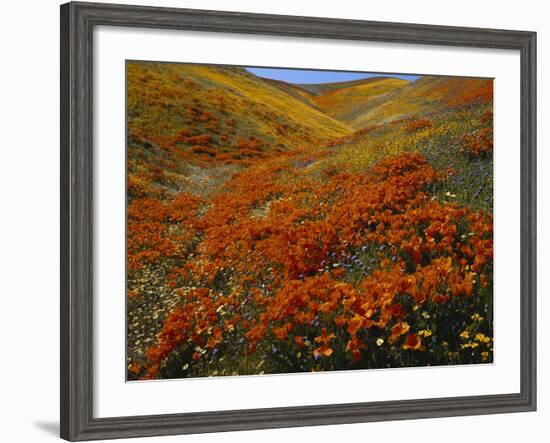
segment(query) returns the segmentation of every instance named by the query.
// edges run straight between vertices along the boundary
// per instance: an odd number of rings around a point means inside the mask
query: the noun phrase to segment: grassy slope
[[[492,81],[487,79],[440,77],[424,77],[414,82],[391,78],[377,78],[348,82],[312,85],[277,85],[291,90],[309,91],[312,95],[306,97],[330,116],[359,130],[333,143],[333,153],[310,165],[303,173],[313,175],[331,165],[338,170],[342,168],[354,171],[366,170],[376,162],[390,155],[395,155],[405,152],[421,152],[436,169],[453,168],[454,172],[441,190],[439,197],[477,208],[492,210],[492,159],[486,156],[471,158],[463,153],[465,136],[492,126],[492,118],[489,113],[492,106]],[[415,127],[414,122],[420,122],[420,127]],[[447,192],[454,197],[446,196]]]
[[[302,145],[310,145],[350,133],[349,127],[240,68],[219,68],[211,66],[132,62],[127,65],[128,83],[128,134],[130,194],[140,195],[159,190],[183,190],[178,175],[189,178],[201,173],[196,167],[215,165],[225,175],[225,169],[243,161],[293,149]]]
[[[492,119],[487,117],[488,104],[477,104],[465,109],[453,109],[431,115],[431,126],[416,130],[410,129],[410,123],[415,120],[397,121],[393,123],[377,126],[365,133],[360,132],[355,136],[343,138],[332,147],[333,154],[311,165],[308,171],[313,174],[319,173],[331,165],[335,170],[363,171],[368,169],[381,159],[404,152],[420,152],[433,167],[439,170],[453,168],[453,175],[448,178],[446,183],[439,193],[439,197],[471,207],[492,211],[493,187],[492,158],[485,156],[472,158],[463,152],[465,136],[492,126]],[[447,191],[454,197],[448,198]]]
[[[301,85],[292,84],[277,80],[264,78],[263,80],[275,87],[281,90],[295,98],[303,102],[309,106],[314,108],[324,113],[324,110],[318,107],[315,101],[315,98],[318,94]]]
[[[355,128],[361,128],[408,117],[442,112],[460,100],[461,95],[466,91],[470,94],[474,91],[482,91],[487,85],[489,81],[485,79],[474,79],[439,77],[425,77],[386,94],[375,97],[370,101],[367,108],[347,122]]]
[[[317,85],[318,95],[314,96],[313,100],[316,105],[326,113],[337,120],[347,123],[355,127],[354,121],[367,110],[371,108],[371,102],[375,99],[381,100],[393,91],[399,90],[407,85],[409,81],[393,78],[372,78],[364,80],[324,85]]]
[[[300,87],[309,91],[317,95],[324,94],[339,90],[356,87],[390,79],[392,79],[388,77],[370,77],[370,78],[354,80],[353,81],[335,82],[330,83],[308,84],[301,84]]]
[[[304,84],[296,85],[274,80],[263,80],[289,95],[341,122],[355,129],[359,129],[390,122],[401,119],[413,118],[445,112],[461,104],[464,95],[485,96],[491,80],[474,78],[432,77],[427,76],[413,82],[396,78],[375,77],[353,81],[318,84]]]

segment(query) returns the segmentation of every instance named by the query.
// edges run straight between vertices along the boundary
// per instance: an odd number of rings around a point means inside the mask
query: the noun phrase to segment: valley
[[[127,62],[127,163],[128,167],[127,270],[128,380],[136,380],[478,363],[491,363],[493,358],[493,148],[492,79],[424,76],[414,81],[378,76],[346,82],[295,84],[255,76],[244,68],[170,63]]]

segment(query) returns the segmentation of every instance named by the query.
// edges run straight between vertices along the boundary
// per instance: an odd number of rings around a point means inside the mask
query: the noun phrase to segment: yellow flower
[[[425,337],[433,336],[432,335],[432,331],[427,329],[426,330],[422,330],[418,331],[418,335]]]
[[[376,341],[377,346],[381,346],[384,342],[384,339],[380,338],[379,337]]]
[[[473,342],[468,342],[470,343],[463,344],[461,345],[461,349],[465,349],[469,348],[474,349],[479,346],[479,343]]]
[[[474,313],[471,317],[472,320],[477,321],[481,321],[483,320],[483,316],[482,318],[479,313]]]
[[[475,337],[475,340],[480,342],[483,343],[487,344],[491,342],[491,338],[481,333],[477,333]]]
[[[460,334],[459,335],[460,337],[464,339],[468,339],[469,338],[469,334],[468,331],[464,330],[466,331],[464,331]]]
[[[489,358],[489,352],[485,351],[481,353],[481,356],[483,361],[487,361]]]

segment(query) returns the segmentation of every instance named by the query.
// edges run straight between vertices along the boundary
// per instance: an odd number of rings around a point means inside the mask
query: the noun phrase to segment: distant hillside
[[[323,112],[323,110],[318,107],[314,100],[317,93],[310,90],[297,84],[293,84],[278,80],[264,78],[263,80],[281,90],[305,103],[306,104]]]
[[[345,121],[353,127],[360,128],[414,116],[421,116],[440,112],[446,109],[458,106],[472,102],[492,100],[492,81],[488,79],[471,78],[433,77],[428,76],[384,94],[374,97],[351,118]]]
[[[383,100],[390,93],[409,85],[409,81],[395,78],[375,77],[372,78],[348,82],[314,85],[307,85],[306,87],[316,91],[318,95],[313,97],[314,103],[328,115],[338,120],[354,126],[354,121],[365,112],[371,109],[371,102],[375,99]]]
[[[395,78],[380,76],[376,76],[363,79],[348,81],[327,83],[309,84],[299,84],[300,87],[309,91],[317,95],[325,94],[333,91],[345,89],[369,84],[378,82],[382,80],[395,79]],[[401,81],[407,83],[406,79]]]
[[[435,113],[469,102],[478,100],[485,101],[492,97],[492,83],[490,79],[425,76],[413,82],[401,79],[388,77],[374,77],[346,82],[294,85],[278,81],[270,81],[276,87],[333,118],[355,129],[359,129],[404,118],[418,117]]]

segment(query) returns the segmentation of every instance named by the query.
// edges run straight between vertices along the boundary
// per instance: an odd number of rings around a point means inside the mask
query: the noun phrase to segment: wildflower
[[[408,332],[410,328],[408,324],[404,322],[398,322],[393,326],[391,330],[391,334],[388,340],[390,343],[394,343],[400,336]]]
[[[342,327],[346,324],[346,320],[345,317],[341,316],[338,316],[334,318],[334,322],[337,326],[341,328]]]
[[[483,321],[483,317],[478,313],[474,313],[471,317],[472,320],[475,321],[479,322]]]
[[[413,350],[417,350],[421,348],[422,342],[421,338],[417,335],[413,333],[408,333],[407,336],[403,345],[403,349],[407,350],[408,349]]]
[[[311,187],[305,180],[278,181],[276,174],[286,172],[277,159],[277,173],[268,162],[262,162],[262,168],[244,168],[229,180],[227,188],[199,211],[206,202],[186,205],[183,200],[178,214],[164,201],[152,199],[135,204],[129,209],[129,259],[148,265],[159,259],[182,258],[167,278],[174,294],[191,281],[200,286],[183,291],[177,305],[166,318],[155,343],[148,352],[147,376],[154,376],[170,354],[183,346],[201,346],[193,357],[203,359],[219,350],[217,363],[228,349],[217,344],[222,340],[233,340],[257,355],[262,362],[276,354],[286,357],[321,360],[336,354],[339,359],[345,342],[346,358],[359,362],[366,345],[362,340],[371,334],[370,327],[385,331],[383,336],[374,340],[379,348],[387,341],[401,348],[392,352],[423,350],[423,341],[435,334],[428,328],[413,332],[406,322],[408,306],[426,320],[431,317],[424,307],[437,303],[434,312],[453,297],[473,295],[492,274],[492,219],[480,212],[431,199],[424,189],[439,176],[419,154],[406,154],[384,160],[366,173],[333,175]],[[492,338],[464,330],[460,335],[464,348],[489,352]],[[296,333],[310,334],[326,325],[315,341],[313,356],[304,350],[312,343]],[[257,207],[263,208],[270,200],[269,210],[262,219],[250,214]],[[450,361],[461,356],[446,349],[441,355]],[[142,225],[138,223],[151,212],[156,215]],[[273,337],[285,341],[284,345],[272,346]],[[401,296],[411,297],[412,303],[402,304]],[[484,318],[474,313],[472,320],[480,323]],[[317,370],[324,369],[320,361],[311,365]]]
[[[316,359],[320,356],[330,357],[334,353],[333,349],[329,347],[329,343],[336,337],[333,333],[327,335],[326,327],[322,329],[322,335],[315,338],[315,343],[322,343],[320,347],[319,347],[314,350],[314,355]]]
[[[283,327],[273,329],[273,332],[276,338],[282,341],[287,339],[288,334],[292,329],[294,324],[290,323],[286,323]]]
[[[355,335],[361,327],[363,323],[363,317],[360,317],[362,316],[356,314],[352,319],[348,320],[348,325],[347,332],[351,335]]]
[[[298,347],[301,348],[305,347],[306,345],[302,337],[300,336],[295,336],[294,339],[295,342]]]
[[[482,343],[487,344],[491,342],[491,338],[489,337],[488,337],[482,333],[477,333],[475,337],[475,340]]]

